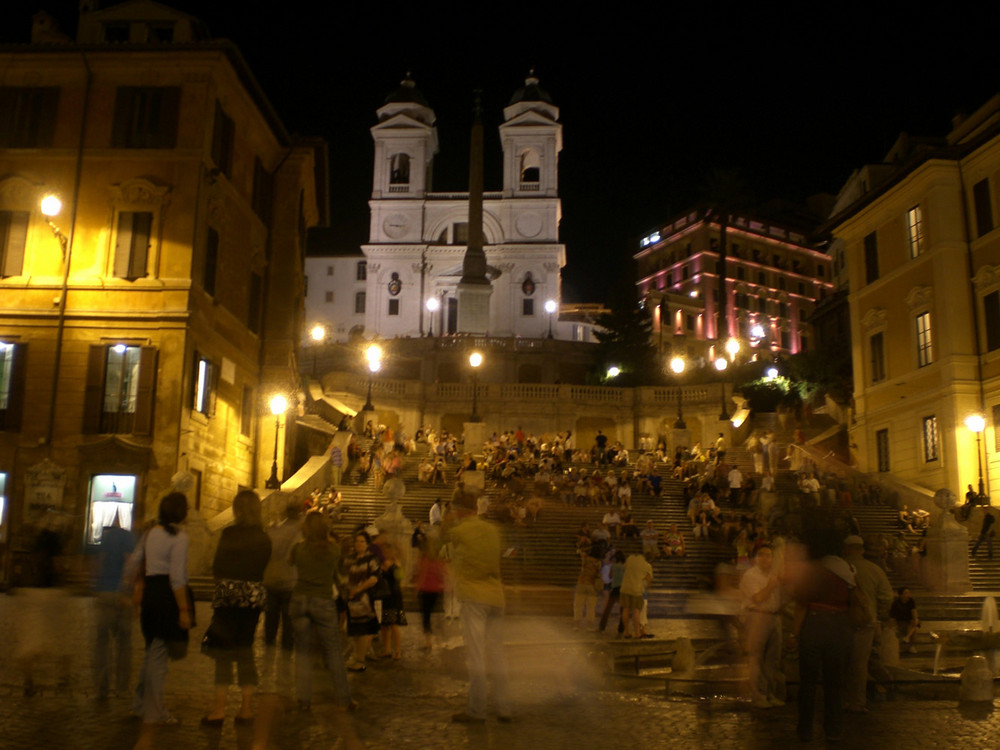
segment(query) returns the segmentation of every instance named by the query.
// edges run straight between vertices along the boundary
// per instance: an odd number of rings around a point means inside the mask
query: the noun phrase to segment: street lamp
[[[620,367],[613,365],[607,369],[606,375],[607,379],[612,379],[617,377],[621,372]]]
[[[469,357],[469,363],[472,368],[473,394],[471,422],[476,423],[483,421],[478,412],[478,368],[483,364],[483,357],[481,353],[477,352],[472,352]]]
[[[40,208],[47,222],[55,237],[59,240],[64,261],[67,253],[68,238],[53,221],[53,217],[58,216],[62,208],[62,202],[56,195],[48,194],[41,199]]]
[[[682,389],[680,385],[680,375],[684,372],[686,364],[685,359],[680,356],[674,356],[669,363],[670,370],[674,373],[677,384],[678,392],[678,411],[677,418],[674,424],[674,429],[686,429],[686,423],[684,420],[682,410]]]
[[[545,302],[544,308],[549,317],[548,338],[553,339],[553,330],[552,326],[553,322],[553,316],[557,309],[557,305],[556,300],[550,299]]]
[[[317,355],[319,347],[326,337],[327,333],[326,327],[321,324],[317,324],[310,330],[310,335],[314,343],[313,348],[313,359],[312,376],[317,377]]]
[[[726,342],[725,348],[731,362],[734,361],[737,354],[740,350],[740,342],[735,338],[731,338]]]
[[[981,451],[981,434],[985,428],[985,420],[983,416],[978,414],[973,414],[966,418],[965,424],[969,430],[975,433],[977,445],[977,458],[979,481],[978,480],[979,494],[980,503],[985,496]]]
[[[280,421],[280,417],[286,410],[288,405],[286,397],[280,394],[276,394],[270,399],[269,406],[271,412],[275,417],[275,435],[273,459],[271,473],[265,484],[265,488],[275,490],[281,488],[281,482],[278,477],[278,467],[277,463]]]
[[[729,419],[729,415],[726,404],[725,391],[725,378],[720,378],[720,399],[721,407],[719,421],[724,421]],[[715,366],[718,372],[723,373],[727,368],[729,363],[724,357],[720,357],[715,360]],[[733,341],[731,338],[730,343]]]
[[[374,411],[374,407],[372,403],[372,389],[374,376],[381,368],[381,362],[383,354],[381,347],[376,344],[370,344],[365,351],[365,356],[368,364],[369,376],[367,399],[361,411]]]
[[[434,313],[440,308],[440,304],[436,297],[429,297],[426,302],[426,307],[430,314],[430,318],[427,336],[432,338],[433,332]]]

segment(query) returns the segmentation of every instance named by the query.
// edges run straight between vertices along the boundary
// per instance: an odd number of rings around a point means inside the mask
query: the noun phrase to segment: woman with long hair
[[[255,491],[243,490],[236,495],[232,505],[234,524],[223,529],[213,564],[213,572],[216,583],[213,599],[213,615],[210,630],[218,635],[219,642],[210,647],[209,652],[215,661],[215,693],[213,707],[201,721],[204,726],[223,726],[228,690],[233,680],[233,662],[236,664],[241,697],[241,707],[235,718],[236,724],[250,724],[253,720],[251,701],[258,679],[252,648],[256,629],[266,596],[263,584],[263,574],[271,555],[272,546],[270,538],[263,529],[261,502]]]
[[[300,708],[307,710],[311,707],[312,683],[311,650],[313,627],[317,633],[339,708],[352,710],[357,706],[351,699],[340,640],[339,616],[333,594],[333,589],[339,568],[340,548],[329,540],[329,522],[320,512],[311,512],[305,516],[302,527],[303,541],[292,548],[291,561],[298,572],[290,606],[290,613],[294,631],[296,692]]]
[[[185,650],[193,618],[193,603],[188,594],[187,566],[189,538],[179,527],[186,518],[188,510],[185,494],[173,491],[161,500],[157,522],[146,534],[139,545],[137,562],[144,575],[136,588],[136,596],[141,597],[140,622],[146,645],[143,662],[133,704],[133,714],[142,717],[144,724],[175,724],[179,721],[164,707],[163,695],[169,657],[179,658]]]
[[[348,636],[354,638],[354,648],[351,660],[347,664],[348,670],[360,672],[366,669],[364,661],[374,635],[379,632],[380,625],[374,609],[374,602],[369,591],[378,583],[380,571],[380,562],[370,549],[370,536],[361,530],[354,536],[354,553],[348,561],[348,589],[346,598],[348,609]]]

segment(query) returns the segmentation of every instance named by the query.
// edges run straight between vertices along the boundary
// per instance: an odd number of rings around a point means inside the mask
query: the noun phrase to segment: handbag
[[[212,606],[215,609],[222,607],[229,607],[263,609],[266,601],[266,590],[261,582],[236,579],[220,579],[216,584],[213,595]]]
[[[210,656],[214,656],[216,652],[229,649],[231,646],[231,637],[227,630],[214,617],[206,629],[201,642],[201,652],[206,655]]]
[[[368,592],[373,600],[383,600],[389,598],[391,594],[391,590],[390,585],[385,575],[381,571],[377,578],[377,582]]]
[[[373,611],[367,593],[362,593],[357,597],[347,602],[348,611],[351,618],[355,620],[362,620],[370,618],[373,614]]]

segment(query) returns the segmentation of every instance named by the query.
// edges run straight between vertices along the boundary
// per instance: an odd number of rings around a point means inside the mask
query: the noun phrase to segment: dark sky
[[[635,11],[633,3],[604,3],[594,12],[577,3],[429,3],[194,0],[177,0],[168,4],[204,19],[213,35],[235,40],[289,130],[329,139],[333,222],[348,245],[363,243],[367,231],[374,113],[408,69],[437,113],[441,151],[435,163],[435,190],[465,190],[472,89],[483,88],[487,131],[486,188],[499,188],[501,154],[496,130],[504,106],[532,66],[560,109],[565,141],[560,163],[561,239],[568,245],[563,297],[575,301],[603,301],[617,276],[626,277],[637,237],[696,202],[712,168],[737,169],[755,198],[800,200],[817,192],[836,193],[854,168],[882,158],[902,130],[918,135],[944,135],[955,112],[973,110],[1000,89],[1000,47],[996,40],[998,14],[983,3],[932,6],[882,2],[877,10],[847,3],[800,3],[761,8],[762,3],[665,3]],[[7,0],[0,5],[0,42],[27,41],[32,13],[44,6],[74,32],[77,0]]]

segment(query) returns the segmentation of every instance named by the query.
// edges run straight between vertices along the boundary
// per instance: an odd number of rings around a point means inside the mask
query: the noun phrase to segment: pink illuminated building
[[[693,210],[641,238],[635,258],[638,270],[637,290],[641,303],[652,317],[654,344],[661,347],[696,341],[716,342],[736,338],[751,350],[789,355],[808,349],[814,339],[809,318],[816,304],[832,292],[831,258],[809,246],[806,231],[747,216],[731,214],[725,233],[725,264],[721,263],[722,229],[714,211]],[[720,273],[724,273],[727,302],[724,324],[717,330]]]

